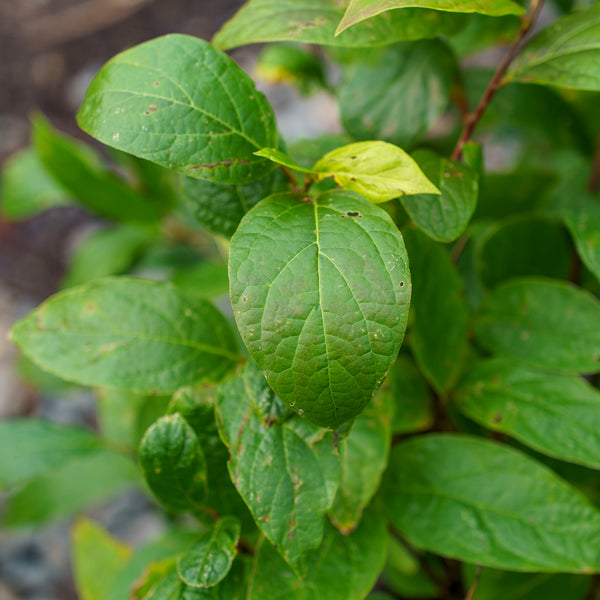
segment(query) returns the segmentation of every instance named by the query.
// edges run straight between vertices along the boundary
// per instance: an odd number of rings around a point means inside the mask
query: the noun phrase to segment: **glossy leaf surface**
[[[474,325],[476,338],[482,346],[501,355],[515,358],[535,366],[571,373],[594,373],[600,370],[600,302],[589,293],[568,283],[537,278],[511,279],[497,287],[481,308]]]
[[[236,547],[240,534],[240,523],[235,517],[223,517],[194,544],[186,554],[178,560],[177,571],[182,581],[187,585],[194,588],[210,588],[223,580],[229,572],[236,554]]]
[[[519,81],[588,90],[600,91],[600,7],[596,4],[587,9],[562,17],[537,34],[524,49],[511,67],[507,75],[507,81]]]
[[[146,433],[141,441],[139,451],[139,461],[147,483],[156,498],[167,508],[173,511],[196,510],[201,507],[206,494],[207,476],[205,458],[197,438],[193,430],[179,414],[172,414],[160,418]]]
[[[247,183],[266,175],[272,168],[269,162],[254,155],[255,151],[265,147],[277,147],[278,135],[272,111],[263,95],[255,89],[253,82],[231,59],[201,39],[177,34],[158,38],[129,49],[110,60],[101,70],[88,89],[83,105],[78,114],[78,122],[86,132],[106,144],[190,176],[228,184]]]
[[[462,435],[437,434],[413,438],[395,447],[392,452],[382,489],[386,515],[394,525],[412,544],[439,554],[472,563],[515,571],[565,572],[594,572],[600,570],[600,514],[584,496],[545,467],[518,451],[491,441]]]
[[[261,42],[287,41],[349,47],[380,46],[404,40],[412,40],[424,38],[433,38],[443,33],[449,33],[459,29],[465,24],[460,15],[445,15],[439,12],[419,9],[405,10],[400,16],[399,11],[372,19],[368,25],[360,25],[336,37],[335,31],[344,13],[345,7],[335,0],[249,0],[221,29],[212,40],[216,48],[225,50],[243,45]]]
[[[337,31],[338,35],[349,27],[387,11],[394,9],[416,7],[432,9],[441,11],[471,13],[475,12],[493,16],[500,16],[512,14],[521,14],[524,8],[511,0],[351,0]]]
[[[43,368],[65,379],[86,385],[106,385],[139,393],[172,392],[182,386],[206,379],[219,380],[237,359],[235,339],[227,321],[209,302],[201,298],[187,298],[168,283],[121,277],[103,279],[55,295],[14,326],[10,337],[25,353]]]
[[[260,528],[295,572],[301,575],[305,574],[311,557],[323,537],[325,515],[332,505],[339,480],[339,459],[334,449],[332,432],[317,428],[297,418],[280,423],[260,420],[267,415],[259,408],[277,401],[266,383],[264,376],[253,363],[249,363],[237,377],[228,380],[220,386],[218,402],[218,419],[222,438],[230,448],[229,473],[238,491],[248,506]]]
[[[598,417],[600,406],[600,392],[583,379],[573,376],[557,375],[531,369],[505,359],[495,359],[474,365],[454,396],[458,406],[464,414],[488,428],[508,434],[536,450],[545,454],[598,469],[600,468],[600,423]]]
[[[266,375],[269,384],[283,401],[312,423],[333,428],[359,414],[382,381],[395,358],[402,340],[408,314],[410,283],[403,240],[387,214],[352,192],[334,191],[306,201],[301,195],[286,194],[274,195],[260,203],[244,219],[232,241],[230,257],[231,300],[239,329],[250,352]]]

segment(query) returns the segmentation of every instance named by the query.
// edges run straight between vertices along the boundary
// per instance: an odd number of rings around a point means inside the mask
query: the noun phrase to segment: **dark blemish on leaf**
[[[245,302],[243,303],[247,302],[247,296],[243,296],[242,298],[242,302]]]
[[[502,422],[504,418],[504,416],[502,415],[495,415],[492,420],[493,420],[493,422],[497,424]]]
[[[88,302],[85,307],[85,311],[89,314],[92,314],[96,312],[97,307],[96,303],[92,302]]]
[[[156,106],[154,105],[150,105],[146,111],[144,113],[145,115],[149,115],[158,110]]]
[[[154,81],[154,86],[156,87],[160,85],[160,82],[156,81],[155,83]]]

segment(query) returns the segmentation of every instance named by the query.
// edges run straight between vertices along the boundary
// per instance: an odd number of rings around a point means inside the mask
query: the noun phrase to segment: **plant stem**
[[[532,0],[529,14],[522,18],[522,23],[516,38],[510,47],[505,56],[488,85],[479,103],[472,114],[465,119],[462,132],[451,156],[452,160],[459,160],[462,154],[462,150],[465,143],[469,141],[476,127],[492,99],[501,86],[503,77],[508,68],[520,49],[523,40],[533,24],[543,5],[543,0]]]
[[[472,585],[468,592],[466,598],[465,596],[465,600],[472,600],[477,589],[480,579],[482,571],[482,565],[478,565],[476,575]]]
[[[281,170],[292,185],[294,191],[300,191],[300,189],[297,181],[289,169],[283,165],[278,165]]]

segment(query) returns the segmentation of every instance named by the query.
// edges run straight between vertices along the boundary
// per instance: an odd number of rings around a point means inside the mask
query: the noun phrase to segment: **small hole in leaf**
[[[402,281],[399,283],[400,287],[404,287],[405,286],[405,282],[403,281]]]
[[[356,211],[348,211],[346,214],[347,217],[354,218],[362,218],[362,216],[360,212]]]
[[[245,302],[243,303],[247,302],[247,296],[243,296],[242,298],[242,302]]]

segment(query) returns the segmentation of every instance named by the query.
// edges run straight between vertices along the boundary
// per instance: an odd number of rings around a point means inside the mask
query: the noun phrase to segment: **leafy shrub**
[[[554,2],[552,23],[531,35],[542,1],[484,0],[349,0],[250,0],[211,41],[173,34],[131,48],[110,60],[93,80],[77,118],[83,130],[113,149],[118,175],[91,149],[58,133],[40,116],[34,122],[34,145],[8,163],[3,176],[3,214],[19,220],[56,204],[78,202],[106,221],[76,252],[61,291],[15,325],[10,337],[55,386],[77,384],[98,390],[99,433],[33,419],[7,421],[0,426],[0,484],[8,491],[4,525],[29,525],[71,515],[130,486],[144,486],[174,519],[169,536],[134,552],[90,521],[78,521],[73,534],[74,573],[83,599],[297,599],[356,600],[363,598],[590,599],[596,597],[600,567],[600,517],[597,470],[600,466],[600,299],[600,150],[593,154],[600,127],[600,5],[592,2]],[[258,70],[271,80],[291,82],[307,94],[320,89],[336,94],[346,135],[285,144],[268,101],[223,50],[258,42],[287,42],[266,48]],[[460,59],[507,41],[510,45],[494,71]],[[211,303],[228,289],[242,349],[229,314]],[[327,73],[333,62],[343,74],[334,86]]]

